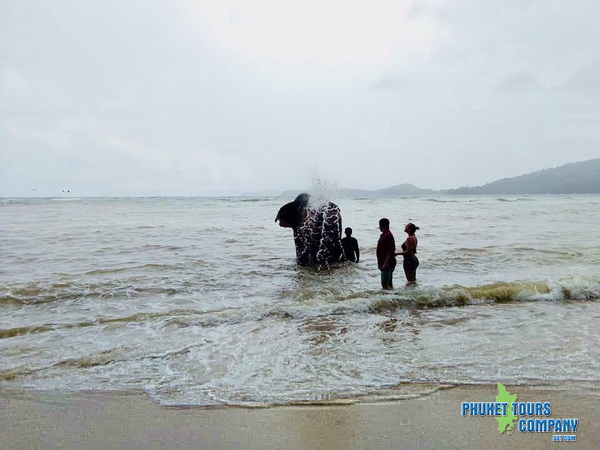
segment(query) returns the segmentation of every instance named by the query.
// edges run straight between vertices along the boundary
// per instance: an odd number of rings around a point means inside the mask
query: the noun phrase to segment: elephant
[[[280,208],[275,220],[281,227],[292,228],[296,250],[296,260],[298,265],[306,267],[329,267],[329,265],[338,261],[343,252],[341,244],[342,230],[342,219],[339,207],[330,201],[315,207],[309,203],[310,195],[302,192],[293,202],[288,203]]]

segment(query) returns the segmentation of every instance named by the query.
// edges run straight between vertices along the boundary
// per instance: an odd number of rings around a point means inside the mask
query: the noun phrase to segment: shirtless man
[[[345,230],[346,237],[342,238],[341,243],[343,249],[342,260],[347,260],[355,262],[359,262],[360,253],[357,239],[352,236],[352,230],[349,226]]]

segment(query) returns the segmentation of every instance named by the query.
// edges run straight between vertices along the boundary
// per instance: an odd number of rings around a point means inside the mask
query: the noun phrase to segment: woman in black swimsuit
[[[416,255],[418,241],[415,232],[420,229],[412,223],[408,223],[405,227],[404,231],[409,235],[401,247],[402,251],[395,254],[396,255],[403,255],[403,267],[408,284],[414,284],[416,281],[416,270],[419,265],[419,261]]]

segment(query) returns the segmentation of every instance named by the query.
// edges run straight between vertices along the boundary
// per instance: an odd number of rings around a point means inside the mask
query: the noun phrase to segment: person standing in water
[[[346,237],[341,239],[341,243],[343,251],[342,257],[342,261],[349,260],[358,263],[359,261],[360,253],[357,239],[352,236],[352,229],[348,226],[345,230]]]
[[[379,228],[382,233],[378,241],[376,252],[378,267],[381,272],[381,284],[383,289],[393,289],[392,275],[396,265],[395,250],[395,242],[394,237],[389,228],[390,224],[389,220],[386,217],[379,220]]]
[[[402,251],[394,254],[403,256],[403,267],[407,281],[407,284],[416,284],[416,270],[419,265],[419,261],[416,255],[418,241],[415,232],[420,229],[414,223],[408,223],[405,227],[404,231],[409,235],[402,245]]]

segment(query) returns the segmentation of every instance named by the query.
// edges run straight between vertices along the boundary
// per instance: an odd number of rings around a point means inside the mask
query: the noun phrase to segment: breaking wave
[[[186,327],[193,326],[212,327],[227,323],[239,323],[247,321],[259,321],[269,317],[283,320],[365,313],[378,314],[398,309],[423,309],[466,306],[472,304],[542,301],[594,301],[600,299],[600,279],[589,277],[573,277],[549,282],[503,282],[471,287],[455,285],[432,289],[411,288],[390,292],[376,290],[348,293],[344,293],[333,287],[328,291],[316,290],[298,290],[290,297],[287,292],[276,302],[253,303],[252,307],[245,305],[206,310],[198,309],[172,309],[161,311],[138,312],[134,314],[112,317],[92,317],[87,320],[69,323],[45,323],[0,329],[0,340],[30,334],[43,333],[74,328],[101,326],[112,323],[141,323],[159,321],[165,326]],[[34,287],[17,291],[21,297],[5,296],[0,297],[0,306],[4,303],[34,303],[40,301],[40,291]],[[150,292],[154,294],[173,295],[177,290],[153,288]],[[63,293],[61,298],[71,298],[91,294],[87,292],[72,293],[67,297]],[[41,299],[55,298],[44,292]]]

